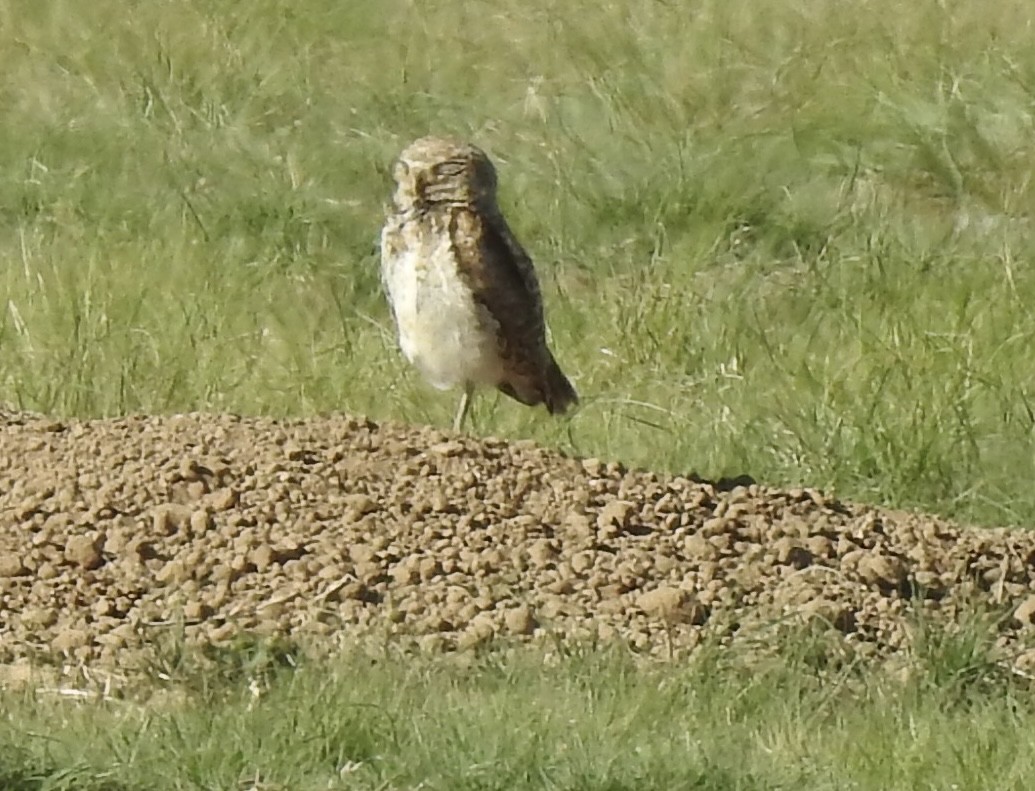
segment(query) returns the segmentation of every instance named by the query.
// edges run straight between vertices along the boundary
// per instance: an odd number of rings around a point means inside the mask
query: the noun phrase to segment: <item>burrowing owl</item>
[[[445,390],[462,384],[463,388],[453,430],[461,430],[475,386],[488,384],[529,407],[543,403],[551,414],[561,413],[578,401],[576,391],[560,369],[546,343],[542,300],[533,264],[509,228],[496,202],[497,171],[485,153],[473,145],[452,138],[422,137],[403,150],[393,167],[395,186],[392,203],[381,237],[382,278],[396,323],[401,351],[434,387]]]

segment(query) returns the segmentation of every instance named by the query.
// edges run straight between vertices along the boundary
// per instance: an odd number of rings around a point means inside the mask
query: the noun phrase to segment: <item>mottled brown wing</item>
[[[546,377],[553,360],[546,347],[543,309],[539,287],[531,260],[510,231],[502,217],[496,216],[483,217],[469,210],[459,209],[453,214],[451,234],[457,248],[458,262],[467,279],[475,298],[497,322],[499,347],[508,371],[508,381],[500,385],[504,392],[522,402],[531,405],[542,403],[546,397]]]

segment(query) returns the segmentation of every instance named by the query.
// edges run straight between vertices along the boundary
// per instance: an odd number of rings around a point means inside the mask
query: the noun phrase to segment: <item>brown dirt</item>
[[[934,622],[952,623],[977,603],[1003,613],[1000,642],[1019,656],[1035,631],[1035,532],[963,529],[934,518],[839,502],[811,489],[777,490],[753,484],[724,486],[561,456],[529,444],[476,439],[343,417],[287,422],[199,414],[66,423],[0,409],[0,662],[56,656],[78,663],[126,663],[163,634],[182,630],[188,641],[220,644],[241,633],[284,636],[336,646],[369,635],[395,635],[429,650],[478,646],[495,637],[621,639],[644,651],[666,654],[691,647],[709,630],[741,636],[776,620],[812,620],[864,654],[886,655],[906,647],[918,607]]]

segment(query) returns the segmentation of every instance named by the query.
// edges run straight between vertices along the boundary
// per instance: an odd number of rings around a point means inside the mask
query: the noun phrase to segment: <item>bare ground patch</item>
[[[1035,656],[1024,651],[1035,620],[1035,534],[1022,530],[962,528],[936,518],[840,502],[812,489],[779,490],[744,481],[716,484],[571,458],[525,443],[484,440],[342,416],[293,421],[202,414],[63,422],[9,411],[0,412],[0,663],[45,657],[87,664],[127,666],[163,633],[175,632],[194,644],[221,644],[247,633],[341,645],[375,635],[408,640],[430,651],[475,647],[498,638],[622,640],[639,650],[668,656],[693,648],[708,631],[730,639],[757,637],[776,622],[811,620],[862,655],[885,657],[906,648],[916,619],[949,626],[977,605],[1000,613],[1000,646],[1022,668]]]

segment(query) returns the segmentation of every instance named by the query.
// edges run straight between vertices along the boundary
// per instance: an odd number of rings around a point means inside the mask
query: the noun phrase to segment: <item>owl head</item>
[[[473,145],[454,138],[426,137],[417,140],[405,148],[394,163],[392,174],[395,182],[393,201],[398,211],[453,206],[465,206],[488,210],[495,205],[497,181],[495,168],[485,152]]]

